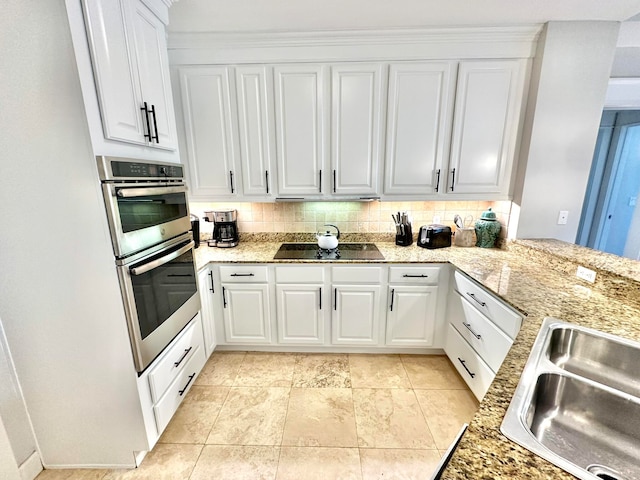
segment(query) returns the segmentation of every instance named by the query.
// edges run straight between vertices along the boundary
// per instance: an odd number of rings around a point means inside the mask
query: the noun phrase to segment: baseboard
[[[19,470],[21,480],[34,480],[43,469],[43,466],[41,460],[37,451],[36,451],[26,460],[20,465]]]

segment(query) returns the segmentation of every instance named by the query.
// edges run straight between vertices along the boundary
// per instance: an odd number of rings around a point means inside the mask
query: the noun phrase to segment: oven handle
[[[164,186],[160,187],[138,188],[120,188],[116,190],[116,196],[123,198],[128,198],[145,196],[162,194],[179,193],[183,193],[187,192],[187,187],[183,185],[184,186]]]
[[[150,262],[138,267],[130,267],[130,274],[137,276],[145,273],[164,264],[165,264],[178,257],[191,249],[195,246],[195,242],[193,240],[183,247],[163,257]]]

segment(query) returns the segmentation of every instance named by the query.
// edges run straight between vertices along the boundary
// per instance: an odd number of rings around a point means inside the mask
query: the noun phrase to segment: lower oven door
[[[200,300],[197,290],[197,279],[193,253],[194,244],[190,234],[185,234],[147,253],[141,252],[117,267],[121,285],[136,369],[140,373],[157,357],[172,340],[200,310]]]

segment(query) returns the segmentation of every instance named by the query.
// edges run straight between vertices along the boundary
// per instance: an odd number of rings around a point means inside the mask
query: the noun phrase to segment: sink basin
[[[633,378],[640,360],[640,344],[548,317],[544,322],[535,342],[515,393],[501,426],[502,433],[510,439],[581,479],[640,480],[640,465],[638,461],[640,438],[640,379]]]
[[[550,361],[564,370],[614,388],[640,398],[640,377],[638,368],[640,364],[640,348],[612,337],[607,337],[582,330],[569,327],[565,328],[554,328],[551,332],[547,354]]]

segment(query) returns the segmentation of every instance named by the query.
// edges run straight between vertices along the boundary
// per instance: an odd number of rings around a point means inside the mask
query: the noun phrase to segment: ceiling
[[[624,21],[634,17],[640,20],[640,0],[398,0],[178,0],[170,10],[169,32],[245,32],[268,31],[315,31],[322,30],[408,28],[453,26],[495,26],[540,24],[550,21],[574,21],[589,20]]]

